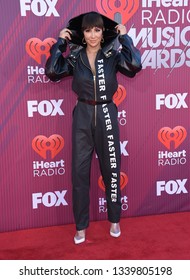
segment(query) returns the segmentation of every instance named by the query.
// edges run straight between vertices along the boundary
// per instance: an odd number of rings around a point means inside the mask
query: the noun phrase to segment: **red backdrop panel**
[[[190,17],[188,1],[153,1],[149,0],[109,1],[66,1],[26,0],[14,1],[8,0],[0,4],[1,16],[1,85],[1,179],[0,208],[1,212],[0,231],[6,231],[63,224],[73,223],[72,207],[71,164],[71,134],[72,112],[76,99],[71,89],[72,78],[67,78],[59,83],[51,83],[44,74],[44,66],[49,53],[50,46],[56,41],[60,29],[66,25],[70,18],[91,10],[98,11],[113,19],[126,25],[128,32],[141,52],[142,56],[143,69],[133,80],[118,74],[119,87],[114,99],[118,107],[118,120],[120,128],[122,164],[121,169],[122,217],[149,215],[190,210],[189,197],[189,163],[190,145],[189,130],[190,126],[189,111],[189,95],[190,39]],[[94,155],[92,163],[91,196],[91,220],[107,219],[107,211],[103,184],[96,155]]]

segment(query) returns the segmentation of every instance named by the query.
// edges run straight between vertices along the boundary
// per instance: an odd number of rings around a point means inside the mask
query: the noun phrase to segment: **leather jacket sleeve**
[[[50,55],[46,62],[45,69],[45,73],[46,75],[50,80],[55,82],[60,80],[64,77],[71,75],[72,75],[72,70],[73,68],[67,59],[68,58],[63,57],[62,53],[66,51],[67,45],[66,39],[58,38],[58,40],[52,47],[50,51]]]
[[[142,69],[141,60],[141,56],[140,52],[133,44],[133,42],[131,38],[126,34],[124,35],[119,36],[119,42],[121,43],[122,47],[122,48],[118,55],[119,56],[118,67],[118,71],[127,76],[132,78],[133,77],[135,76],[137,72],[138,72]]]
[[[70,54],[68,57],[65,57],[61,54],[66,51],[67,43],[65,39],[59,38],[58,39],[57,43],[53,45],[50,51],[50,55],[46,63],[45,68],[45,74],[50,80],[55,82],[61,80],[62,78],[73,74],[73,69],[74,65],[73,62],[75,61],[76,55],[72,58]],[[117,70],[123,74],[131,78],[135,76],[137,72],[139,72],[142,68],[141,61],[141,57],[140,53],[138,49],[134,47],[132,39],[126,34],[119,36],[119,41],[122,46],[121,52],[118,52]],[[74,53],[74,51],[71,52]]]

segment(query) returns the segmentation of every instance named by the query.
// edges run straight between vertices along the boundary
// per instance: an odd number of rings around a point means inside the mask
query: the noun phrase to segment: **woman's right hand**
[[[65,28],[61,30],[59,34],[59,37],[65,39],[71,40],[71,36],[72,34],[71,30],[67,29],[69,28]]]

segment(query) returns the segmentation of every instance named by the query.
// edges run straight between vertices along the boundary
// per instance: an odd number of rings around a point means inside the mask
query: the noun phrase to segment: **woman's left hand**
[[[121,35],[125,35],[127,32],[125,25],[121,24],[119,24],[115,27],[117,32]]]

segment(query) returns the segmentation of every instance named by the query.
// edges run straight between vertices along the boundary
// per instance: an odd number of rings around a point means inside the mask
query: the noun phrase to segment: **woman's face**
[[[94,28],[85,29],[84,32],[84,38],[88,46],[92,47],[96,47],[100,46],[103,35],[103,30],[101,28],[97,27],[92,27]]]

